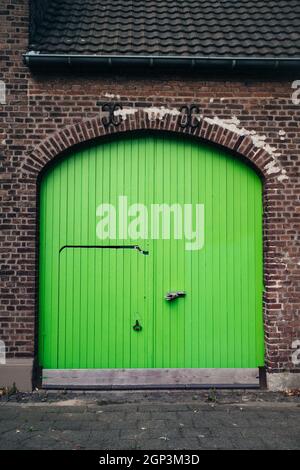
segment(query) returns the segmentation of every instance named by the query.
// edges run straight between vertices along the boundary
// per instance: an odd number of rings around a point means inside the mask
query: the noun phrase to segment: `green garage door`
[[[41,185],[40,216],[40,320],[39,355],[41,366],[47,369],[213,368],[255,368],[264,364],[262,304],[263,276],[262,232],[262,184],[257,174],[244,163],[220,150],[184,139],[147,136],[106,143],[74,153],[54,166],[44,175]]]

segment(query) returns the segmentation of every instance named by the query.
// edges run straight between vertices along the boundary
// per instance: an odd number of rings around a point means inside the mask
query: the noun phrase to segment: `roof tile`
[[[109,1],[101,0],[52,0],[47,3],[47,8],[41,22],[35,28],[29,49],[41,53],[74,54],[147,55],[151,54],[156,55],[214,56],[255,57],[300,57],[300,0],[211,0],[122,0]]]

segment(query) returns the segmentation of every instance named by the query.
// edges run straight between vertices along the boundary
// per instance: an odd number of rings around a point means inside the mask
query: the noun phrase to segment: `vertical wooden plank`
[[[201,250],[196,250],[189,253],[191,261],[191,277],[190,288],[187,293],[187,295],[191,304],[191,324],[190,328],[191,340],[191,367],[197,368],[201,360],[200,355],[201,340],[200,327],[202,312],[202,299],[200,295],[202,288],[199,277],[199,267],[201,264]],[[185,201],[193,204],[193,225],[192,230],[202,230],[201,225],[197,226],[195,219],[196,215],[196,205],[201,203],[200,188],[199,186],[200,182],[199,173],[198,169],[203,165],[201,149],[194,145],[191,145],[191,193],[190,202]]]
[[[115,361],[116,365],[121,363],[120,367],[124,367],[124,350],[125,346],[124,341],[124,333],[126,328],[128,328],[124,321],[124,294],[123,296],[124,288],[124,251],[116,257],[116,278],[115,313],[116,317],[115,332],[116,340],[115,353],[116,357]],[[124,142],[120,141],[117,146],[117,157],[116,192],[115,198],[116,197],[125,195],[124,180],[125,173],[124,160]],[[124,239],[122,242],[119,236],[119,243],[124,243]],[[118,233],[119,235],[119,222],[118,224]]]
[[[132,261],[132,257],[124,250],[123,259],[123,268],[122,272],[123,278],[123,316],[124,334],[123,332],[124,343],[123,356],[121,362],[123,367],[127,366],[131,367],[132,348],[131,339],[133,330],[132,329],[132,319],[133,313],[131,307],[131,297]],[[123,143],[124,178],[123,189],[123,195],[128,197],[128,204],[132,203],[131,193],[130,190],[132,178],[132,172],[135,164],[133,160],[131,148],[131,141]],[[127,237],[121,243],[130,243]],[[122,296],[122,292],[118,295]]]
[[[41,277],[44,276],[45,295],[41,300],[41,305],[43,321],[42,320],[44,343],[44,353],[43,364],[48,368],[51,364],[55,364],[55,359],[53,363],[51,354],[52,346],[52,328],[53,330],[52,320],[54,313],[52,306],[52,292],[53,278],[52,280],[53,272],[52,266],[53,260],[53,249],[52,245],[53,227],[50,223],[48,227],[46,225],[48,220],[53,220],[53,177],[47,173],[45,181],[45,199],[41,200],[44,202],[44,218],[45,228],[40,229],[42,234],[44,230],[45,237],[43,244],[41,247],[40,258],[40,265],[42,270]]]
[[[206,351],[206,360],[205,367],[209,367],[214,361],[213,353],[214,349],[213,338],[214,331],[213,330],[213,300],[214,278],[212,267],[213,265],[213,249],[214,251],[213,238],[214,225],[213,214],[213,184],[214,180],[213,165],[213,156],[209,148],[205,150],[206,162],[205,172],[206,178],[205,210],[206,218],[206,222],[205,227],[206,231],[205,236],[205,287],[206,291],[204,301],[205,305],[206,323],[205,337]]]
[[[109,364],[109,329],[110,319],[109,310],[107,309],[107,305],[109,293],[109,282],[110,270],[109,259],[106,252],[103,252],[102,257],[102,281],[103,283],[100,289],[102,288],[101,303],[102,326],[101,343],[102,347],[101,352],[101,362],[107,365]],[[105,145],[102,156],[103,157],[102,178],[102,185],[103,189],[102,194],[102,203],[109,203],[110,199],[111,163],[111,153],[110,146]],[[99,244],[110,244],[110,240],[101,241],[100,239]]]
[[[60,235],[60,168],[59,168],[56,175],[52,175],[53,184],[52,189],[52,212],[53,216],[52,229],[52,264],[51,301],[51,361],[57,368],[58,360],[58,299],[59,281],[58,277],[59,267],[59,251],[60,241],[59,243]]]
[[[79,327],[76,332],[76,322],[78,322],[78,318],[76,316],[76,305],[74,295],[73,293],[77,294],[74,283],[75,283],[75,273],[76,267],[73,252],[69,253],[64,251],[60,253],[60,262],[66,262],[66,277],[67,281],[66,290],[66,313],[59,312],[60,317],[65,316],[66,320],[65,329],[65,336],[66,360],[71,368],[79,363],[79,340],[76,335],[79,334]],[[66,177],[64,181],[62,181],[62,189],[66,194],[66,206],[65,210],[66,224],[66,240],[60,243],[60,249],[70,244],[74,244],[75,232],[75,226],[77,226],[77,210],[75,202],[76,184],[76,177],[75,172],[76,170],[75,159],[71,158],[66,160]]]
[[[89,367],[95,367],[95,312],[96,308],[95,303],[95,299],[97,295],[96,290],[96,278],[95,274],[96,270],[96,262],[97,254],[91,250],[87,250],[88,262],[87,270],[88,274],[88,285],[87,290],[88,294],[87,303],[87,342],[88,346],[87,351],[87,363]],[[88,230],[86,235],[87,239],[87,244],[91,246],[95,244],[96,222],[96,173],[96,154],[95,149],[91,148],[88,152],[88,156],[86,164],[88,173],[87,210],[87,218]]]
[[[256,315],[256,330],[255,339],[256,353],[255,362],[256,366],[263,367],[265,362],[264,357],[264,336],[263,313],[263,293],[264,289],[263,266],[263,194],[262,183],[260,179],[256,176],[255,181],[254,197],[255,203],[254,211],[255,215],[253,223],[254,224],[255,254],[254,261],[255,259],[255,303],[256,307],[255,311]]]
[[[94,282],[95,294],[94,309],[95,321],[95,330],[94,334],[95,340],[94,346],[95,362],[95,368],[101,367],[102,351],[102,347],[103,315],[101,314],[102,304],[102,286],[104,281],[103,276],[103,267],[102,250],[96,250],[94,254],[95,264],[94,262],[95,276]],[[98,222],[98,218],[96,216],[97,207],[103,202],[103,187],[104,181],[103,166],[104,164],[103,145],[95,148],[95,200],[94,213],[95,223],[93,235],[94,235],[94,244],[96,245],[102,243],[97,239],[96,230],[96,226]]]
[[[171,197],[170,190],[172,182],[174,178],[172,165],[170,159],[169,140],[165,137],[158,141],[160,145],[158,147],[158,156],[163,160],[164,196],[161,203],[171,206]],[[162,294],[162,308],[161,312],[162,316],[162,329],[163,353],[163,367],[167,367],[171,360],[170,355],[170,336],[173,320],[172,316],[175,309],[175,305],[165,305],[164,296]],[[166,291],[171,291],[175,289],[170,271],[172,267],[173,242],[174,243],[172,239],[165,239],[162,241],[163,269],[164,284],[166,287]]]
[[[226,278],[227,284],[226,288],[227,294],[227,313],[228,323],[227,344],[228,358],[227,367],[234,367],[235,361],[235,297],[236,293],[235,282],[235,266],[234,262],[235,250],[234,246],[235,244],[235,221],[234,206],[235,202],[234,183],[234,178],[235,168],[233,159],[227,159],[227,170],[226,174],[227,182],[226,203],[227,209],[227,242],[226,246],[227,256],[227,269]]]
[[[192,298],[193,300],[192,283],[192,259],[194,252],[186,250],[184,246],[184,276],[185,288],[187,292],[187,296],[184,300],[185,314],[185,326],[184,330],[185,340],[185,361],[186,367],[192,367],[192,361],[194,344],[192,343],[193,315],[192,316],[193,307]],[[184,199],[183,204],[192,204],[192,191],[191,187],[192,169],[192,153],[191,144],[188,142],[182,143],[184,156]],[[187,242],[187,238],[185,235],[185,243]]]
[[[73,354],[72,345],[72,338],[69,338],[69,320],[73,313],[72,308],[73,289],[72,274],[73,270],[72,261],[65,250],[59,254],[59,285],[58,300],[59,304],[58,317],[58,368],[72,368],[72,358]]]
[[[221,177],[220,166],[220,159],[217,154],[212,157],[213,163],[213,187],[212,202],[213,206],[212,219],[213,228],[212,233],[213,246],[212,255],[213,290],[212,292],[213,304],[212,316],[213,322],[213,363],[218,367],[220,367],[220,359],[221,355],[220,344],[221,339],[220,320],[220,311],[221,307],[220,296],[220,249],[221,251],[220,238],[220,181]]]
[[[241,177],[240,173],[241,169],[237,166],[234,176],[234,188],[235,202],[233,212],[234,210],[234,223],[235,221],[234,230],[235,234],[234,243],[234,274],[235,296],[235,309],[234,328],[235,336],[234,340],[235,344],[235,367],[242,367],[242,340],[241,336],[242,320],[240,312],[242,311],[241,290],[241,258],[242,254],[241,245],[241,210],[239,202],[241,198]]]
[[[242,166],[240,171],[241,181],[240,212],[241,214],[241,237],[240,241],[241,249],[240,267],[241,281],[241,308],[240,312],[241,324],[241,330],[240,334],[242,346],[242,367],[245,367],[249,360],[248,351],[249,347],[248,336],[248,317],[249,313],[248,292],[248,284],[249,280],[248,275],[249,264],[248,253],[249,225],[248,227],[248,209],[247,205],[248,193],[248,188],[247,174]]]
[[[155,275],[154,300],[154,317],[155,321],[154,346],[154,362],[153,367],[157,368],[159,367],[163,367],[162,354],[163,356],[163,341],[162,330],[163,326],[162,311],[162,305],[164,292],[163,275],[163,259],[162,244],[159,239],[154,239],[153,242]],[[154,157],[155,167],[154,180],[155,184],[154,201],[155,204],[159,204],[164,198],[163,169],[163,160],[160,154],[160,147],[156,139],[153,144],[154,148]]]
[[[184,144],[179,137],[174,141],[176,148],[176,169],[177,175],[175,180],[177,185],[176,192],[176,202],[181,205],[185,200],[185,182],[186,178],[185,169],[185,159]],[[186,340],[185,336],[186,318],[186,304],[185,299],[176,307],[177,321],[177,335],[176,337],[178,354],[177,355],[177,362],[178,367],[184,367],[185,362]],[[185,262],[186,252],[184,230],[182,231],[182,239],[178,241],[177,266],[177,288],[181,290],[188,291],[188,287],[186,283]],[[187,296],[189,296],[191,292],[187,292]]]
[[[156,277],[157,273],[156,264],[156,257],[154,243],[151,239],[151,220],[150,205],[155,201],[156,189],[156,166],[154,137],[151,137],[146,140],[144,145],[146,162],[145,171],[145,186],[147,190],[145,198],[145,201],[149,211],[149,237],[146,243],[146,249],[150,253],[145,258],[144,265],[145,267],[144,304],[147,311],[147,327],[148,329],[146,351],[147,357],[147,363],[146,367],[153,368],[155,363],[155,354],[157,337],[156,332]]]
[[[227,220],[228,216],[227,203],[227,191],[230,190],[227,186],[227,166],[228,158],[220,152],[219,154],[220,165],[219,184],[219,205],[220,209],[219,214],[219,230],[220,234],[219,241],[219,281],[218,279],[219,284],[218,288],[220,293],[219,316],[220,346],[220,361],[219,363],[220,367],[224,368],[228,367],[228,307],[229,309],[227,294],[227,279],[231,274],[228,268],[227,259],[227,248],[228,244],[227,235]]]
[[[199,317],[198,324],[198,336],[199,346],[198,344],[199,356],[198,361],[195,367],[201,364],[206,368],[207,360],[207,338],[206,333],[208,312],[206,310],[205,300],[206,294],[206,276],[207,278],[206,264],[207,242],[208,242],[207,233],[207,207],[206,203],[207,199],[206,196],[207,192],[206,169],[206,164],[207,158],[205,149],[200,146],[197,147],[198,153],[196,165],[196,170],[198,177],[198,201],[200,204],[204,204],[204,247],[198,255],[198,290],[196,285],[195,287],[197,294],[197,308]]]

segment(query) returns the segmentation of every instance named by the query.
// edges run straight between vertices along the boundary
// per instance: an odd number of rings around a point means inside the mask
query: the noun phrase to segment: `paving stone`
[[[197,428],[185,426],[186,427],[181,428],[181,432],[183,437],[187,438],[191,437],[200,438],[205,438],[207,439],[212,437],[213,436],[213,432],[211,428],[205,427]]]
[[[154,439],[138,439],[136,449],[147,450],[169,450],[174,449],[174,445],[170,441],[156,438],[152,438]]]
[[[262,402],[251,402],[251,406],[245,406],[241,412],[238,402],[235,407],[223,402],[212,405],[203,402],[194,406],[191,394],[178,395],[177,401],[172,394],[172,403],[168,402],[170,395],[156,394],[137,394],[125,395],[134,402],[131,406],[118,395],[120,403],[109,405],[109,397],[101,407],[99,401],[87,396],[80,399],[87,405],[62,406],[55,403],[39,403],[35,406],[31,403],[6,403],[0,405],[0,449],[75,449],[131,450],[135,449],[164,450],[235,449],[300,449],[300,409],[296,403]]]
[[[188,411],[190,407],[188,404],[184,404],[176,403],[174,404],[161,404],[157,405],[149,404],[143,404],[139,406],[138,407],[138,411],[146,412],[144,411],[153,412],[161,412],[165,413],[169,412]]]

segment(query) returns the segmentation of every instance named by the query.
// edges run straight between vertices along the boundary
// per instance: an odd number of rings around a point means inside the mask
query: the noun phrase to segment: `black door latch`
[[[136,322],[134,326],[133,325],[133,330],[137,332],[138,332],[142,331],[142,327],[137,319]]]
[[[175,300],[179,298],[185,297],[186,295],[186,293],[182,291],[178,291],[176,292],[169,292],[165,297],[166,300],[170,302]]]

